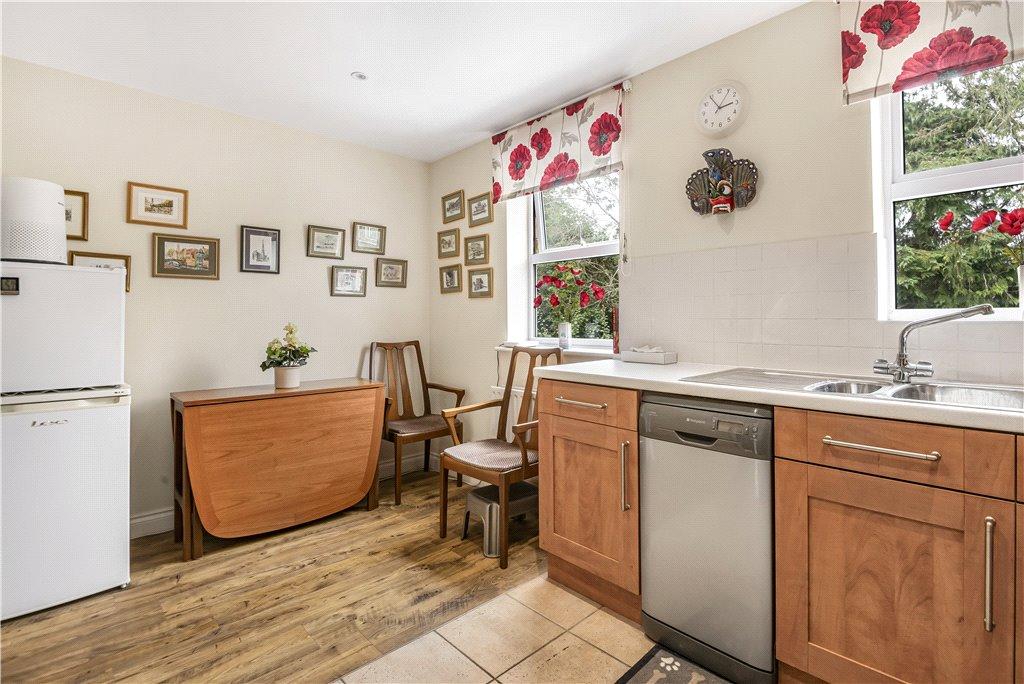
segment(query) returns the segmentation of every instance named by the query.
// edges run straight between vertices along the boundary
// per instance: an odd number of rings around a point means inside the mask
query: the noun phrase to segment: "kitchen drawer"
[[[638,424],[638,411],[639,395],[638,391],[600,386],[549,380],[542,380],[538,394],[539,413],[543,413],[636,431]]]
[[[812,411],[776,409],[776,456],[788,458],[875,475],[1013,500],[1016,488],[1015,444],[1013,435],[943,426]],[[904,453],[885,453],[871,449],[883,449]]]

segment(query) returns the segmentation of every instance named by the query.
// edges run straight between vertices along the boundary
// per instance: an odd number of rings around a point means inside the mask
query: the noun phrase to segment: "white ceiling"
[[[619,78],[634,75],[790,9],[800,2],[739,2],[722,0],[697,2],[303,3],[22,3],[3,2],[2,53],[12,57],[257,118],[274,121],[421,160],[434,161],[516,123]],[[361,83],[349,76],[355,69],[366,73],[369,79]]]

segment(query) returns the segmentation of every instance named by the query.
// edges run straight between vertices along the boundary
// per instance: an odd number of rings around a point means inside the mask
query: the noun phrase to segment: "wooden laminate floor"
[[[382,483],[381,504],[377,511],[353,510],[293,530],[242,540],[219,540],[207,537],[206,556],[189,563],[180,562],[180,548],[167,532],[132,542],[132,585],[126,590],[114,590],[49,610],[4,622],[0,628],[4,682],[39,681],[304,681],[330,681],[398,647],[545,571],[546,561],[537,544],[536,518],[512,524],[509,569],[500,571],[497,560],[482,557],[480,522],[471,525],[469,540],[460,541],[466,488],[451,487],[449,537],[441,541],[437,535],[437,475],[420,473],[403,481],[403,506],[394,507],[389,482]]]

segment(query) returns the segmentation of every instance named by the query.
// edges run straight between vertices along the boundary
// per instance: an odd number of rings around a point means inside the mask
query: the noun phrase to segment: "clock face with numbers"
[[[705,94],[699,103],[696,114],[696,122],[700,130],[707,135],[715,137],[723,136],[737,129],[749,107],[748,96],[745,89],[741,84],[733,82],[723,82],[711,87]]]

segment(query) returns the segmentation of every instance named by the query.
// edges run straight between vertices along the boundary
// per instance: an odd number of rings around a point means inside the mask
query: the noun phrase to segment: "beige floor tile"
[[[654,642],[647,638],[638,627],[604,610],[599,610],[589,616],[572,628],[571,632],[630,666],[639,660],[654,646]]]
[[[552,682],[566,683],[581,682],[593,683],[608,682],[615,682],[629,667],[571,633],[565,633],[498,678],[501,683],[524,682],[539,683]]]
[[[502,595],[437,629],[438,633],[492,675],[499,675],[540,648],[563,632],[563,628],[548,620],[529,608],[506,595]]]
[[[392,683],[397,684],[462,683],[474,683],[483,684],[491,680],[490,676],[435,632],[430,633],[344,676],[344,683],[349,684]]]
[[[508,594],[520,602],[540,613],[550,620],[567,629],[571,627],[598,609],[596,604],[547,580],[546,576],[542,576],[509,590]]]

